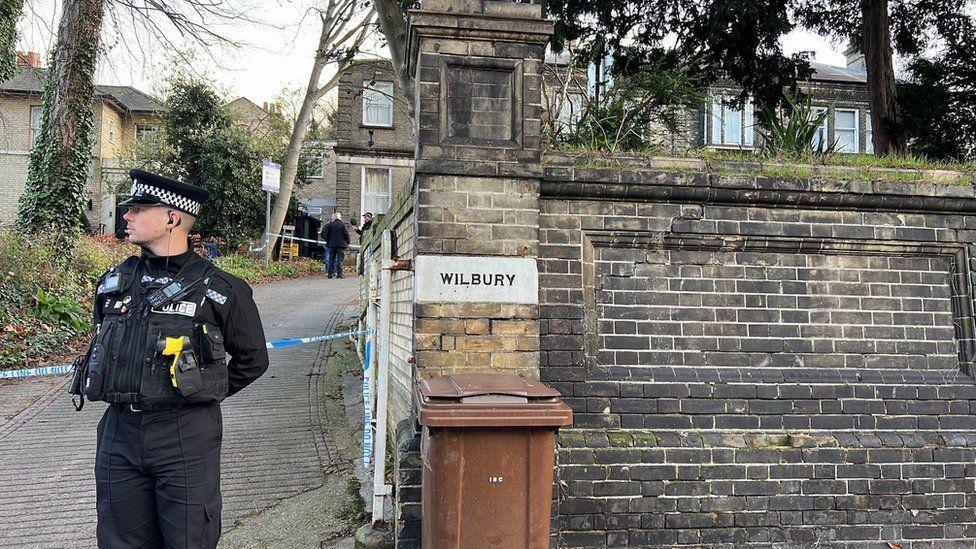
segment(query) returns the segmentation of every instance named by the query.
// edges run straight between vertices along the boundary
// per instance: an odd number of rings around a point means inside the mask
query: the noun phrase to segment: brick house
[[[303,145],[302,157],[306,168],[306,184],[296,189],[296,198],[308,214],[326,222],[330,219],[327,215],[336,209],[336,178],[337,172],[335,148],[335,141],[319,140],[306,140]]]
[[[96,101],[94,109],[94,122],[95,132],[92,149],[92,162],[86,190],[87,202],[85,209],[92,232],[110,234],[114,232],[116,211],[114,190],[126,174],[120,162],[137,139],[143,139],[159,131],[163,105],[148,94],[129,86],[96,85]],[[0,226],[15,222],[19,197],[23,191],[27,175],[29,154],[40,128],[41,104],[46,70],[40,66],[38,53],[18,53],[19,71],[14,76],[0,85]]]
[[[413,123],[406,100],[388,59],[356,61],[342,73],[338,87],[337,124],[338,137],[334,148],[336,181],[335,202],[334,210],[340,212],[350,221],[360,221],[363,213],[383,214],[387,211],[392,196],[410,180],[413,168],[414,137],[412,129]]]
[[[813,72],[808,80],[800,83],[800,88],[811,97],[812,106],[815,112],[829,112],[812,146],[837,142],[837,153],[873,153],[865,67],[862,54],[848,50],[846,67],[839,67],[811,61]],[[728,150],[754,150],[762,143],[757,128],[758,114],[754,105],[747,101],[740,109],[730,103],[741,92],[732,82],[720,82],[709,88],[704,109],[680,114],[678,132],[672,132],[662,126],[654,125],[647,131],[646,138],[649,145],[672,154],[682,154],[701,149]],[[557,113],[553,123],[566,129],[578,120],[587,89],[586,76],[576,78],[566,86],[566,58],[548,55],[544,78],[543,110]]]
[[[802,91],[809,94],[814,112],[829,112],[812,145],[836,143],[836,151],[840,153],[873,153],[867,85],[862,56],[848,52],[846,68],[811,62],[813,72],[807,81],[799,83]],[[687,130],[688,142],[694,148],[737,150],[754,150],[761,142],[756,126],[759,114],[752,103],[748,102],[741,108],[732,107],[724,101],[739,95],[739,90],[732,85],[720,83],[710,88],[708,103],[704,110],[691,114]],[[674,142],[675,148],[680,148],[680,140]]]

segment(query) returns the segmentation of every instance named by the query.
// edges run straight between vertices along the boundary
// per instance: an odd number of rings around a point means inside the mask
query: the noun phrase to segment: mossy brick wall
[[[575,428],[561,432],[553,526],[554,547],[691,546],[891,547],[971,547],[976,529],[976,388],[969,374],[974,354],[970,259],[976,239],[976,205],[971,188],[864,182],[785,180],[672,172],[590,169],[551,164],[541,185],[539,264],[540,274],[541,378],[561,391],[575,411]]]

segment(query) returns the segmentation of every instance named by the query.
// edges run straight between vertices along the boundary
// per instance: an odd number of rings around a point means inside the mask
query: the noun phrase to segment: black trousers
[[[219,486],[222,421],[219,403],[170,411],[134,412],[117,405],[109,406],[99,424],[95,470],[97,501],[97,539],[99,549],[214,549],[220,536],[221,501]]]
[[[342,276],[342,264],[345,248],[326,248],[325,265],[327,275],[333,275]]]

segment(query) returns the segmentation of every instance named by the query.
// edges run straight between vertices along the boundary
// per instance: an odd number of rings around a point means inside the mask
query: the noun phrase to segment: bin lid
[[[454,374],[419,380],[416,386],[415,395],[419,410],[419,417],[421,425],[447,427],[520,426],[559,426],[572,424],[572,410],[563,402],[558,391],[540,382],[515,375],[478,373],[474,374]]]

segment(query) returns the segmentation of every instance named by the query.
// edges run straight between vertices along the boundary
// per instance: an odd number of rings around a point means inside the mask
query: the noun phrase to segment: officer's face
[[[138,245],[148,245],[168,236],[168,219],[166,206],[130,206],[123,218],[127,223],[126,232],[131,243]]]

